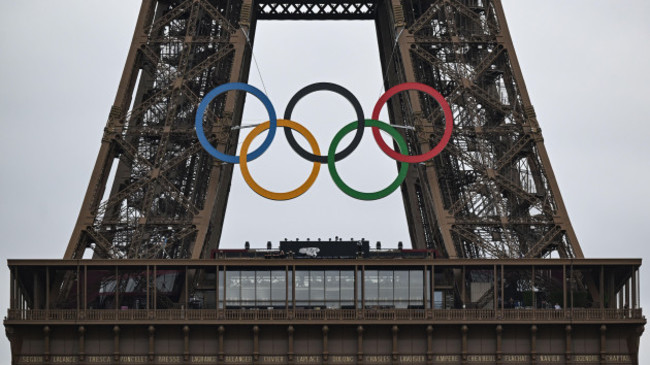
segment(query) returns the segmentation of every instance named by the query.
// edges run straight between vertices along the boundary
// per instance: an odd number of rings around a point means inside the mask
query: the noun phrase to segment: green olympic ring
[[[376,200],[386,197],[397,189],[405,179],[408,171],[409,164],[405,162],[400,162],[400,168],[397,178],[387,187],[381,190],[374,192],[361,192],[350,187],[342,180],[337,171],[335,165],[335,155],[336,149],[343,137],[352,131],[356,130],[359,121],[354,121],[341,129],[335,136],[330,144],[327,157],[328,169],[333,180],[337,187],[346,194],[354,198],[361,200]],[[408,154],[408,147],[406,142],[397,130],[388,124],[377,120],[365,119],[365,126],[376,127],[389,133],[393,139],[397,141],[401,154]]]

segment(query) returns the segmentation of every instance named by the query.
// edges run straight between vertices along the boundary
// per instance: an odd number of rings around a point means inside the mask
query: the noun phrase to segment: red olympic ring
[[[402,154],[393,150],[392,148],[388,146],[381,136],[380,129],[376,127],[372,127],[372,132],[376,142],[383,152],[397,161],[411,163],[420,163],[432,159],[444,149],[449,141],[452,133],[453,125],[453,116],[450,105],[438,91],[431,87],[420,83],[412,82],[407,82],[391,88],[383,94],[374,107],[371,119],[378,120],[380,112],[384,104],[393,96],[401,91],[414,90],[422,91],[433,97],[443,109],[445,120],[445,131],[439,143],[427,153],[411,156]]]

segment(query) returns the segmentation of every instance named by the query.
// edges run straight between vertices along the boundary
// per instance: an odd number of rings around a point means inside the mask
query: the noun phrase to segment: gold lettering
[[[466,358],[470,362],[493,362],[495,361],[495,357],[492,355],[470,355]]]
[[[285,357],[283,356],[261,356],[261,362],[274,363],[285,363]]]
[[[236,356],[230,355],[224,357],[225,362],[234,363],[252,363],[252,356]]]
[[[617,355],[606,355],[606,361],[609,362],[618,362],[631,361],[631,359],[629,355],[621,354]]]
[[[19,362],[26,363],[39,363],[43,362],[43,357],[41,356],[21,356],[19,360]]]
[[[147,357],[145,356],[121,356],[120,361],[120,362],[125,363],[146,363],[147,361]]]
[[[529,361],[528,355],[504,355],[503,358],[504,362],[525,362]]]
[[[169,363],[180,362],[182,361],[181,356],[166,356],[162,355],[157,357],[157,361],[161,363]]]
[[[354,356],[347,356],[333,355],[335,356],[330,356],[331,362],[340,363],[348,363],[352,364],[356,363],[356,361]]]
[[[541,362],[560,362],[561,360],[561,356],[559,355],[540,355],[539,357]]]
[[[416,363],[425,362],[426,360],[425,356],[421,355],[401,355],[399,358],[400,362],[405,363]]]
[[[74,356],[52,356],[51,358],[51,362],[54,363],[72,363],[77,361],[77,358]]]
[[[391,356],[385,355],[366,355],[365,358],[366,361],[378,363],[382,363],[391,362]]]
[[[598,362],[599,360],[599,356],[597,355],[575,355],[574,354],[573,359],[575,362]]]
[[[96,356],[92,355],[87,357],[86,359],[88,363],[111,363],[112,361],[111,357],[109,356]]]
[[[453,362],[460,361],[460,356],[456,355],[436,355],[435,357],[435,361],[438,362]]]
[[[320,356],[306,355],[299,355],[297,356],[296,357],[296,362],[299,363],[320,363],[321,359],[321,357]]]

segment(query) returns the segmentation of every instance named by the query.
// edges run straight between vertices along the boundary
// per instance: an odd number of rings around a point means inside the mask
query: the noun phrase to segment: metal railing
[[[137,309],[116,310],[96,309],[82,310],[68,309],[46,310],[42,309],[32,310],[8,310],[7,320],[41,321],[115,321],[154,320],[213,321],[217,320],[238,321],[308,320],[371,320],[456,321],[472,321],[491,320],[514,321],[567,321],[638,320],[644,318],[641,309],[568,309],[563,310],[545,309],[506,309],[502,310],[478,309],[384,309],[365,308],[366,309],[186,309],[159,309],[155,310]]]

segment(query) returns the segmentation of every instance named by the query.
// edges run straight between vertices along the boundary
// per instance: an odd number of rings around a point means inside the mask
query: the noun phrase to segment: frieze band
[[[189,364],[253,364],[253,356],[249,355],[194,355],[189,357]],[[294,364],[357,364],[357,355],[329,355],[327,361],[323,361],[323,357],[318,355],[293,355]],[[86,355],[83,364],[149,364],[147,355],[121,355],[118,362],[114,362],[113,355]],[[18,364],[79,364],[79,356],[59,355],[51,355],[46,362],[46,356],[36,355],[18,357]],[[412,355],[397,355],[397,363],[402,364],[427,364],[428,355],[424,354],[414,354]],[[496,356],[492,354],[467,354],[464,362],[479,364],[493,364],[496,360]],[[431,358],[433,364],[446,364],[461,363],[462,355],[433,354]],[[574,354],[569,359],[574,363],[592,364],[600,362],[601,354]],[[393,355],[364,355],[363,364],[393,364]],[[502,354],[500,363],[528,363],[531,359],[530,355],[524,354]],[[287,363],[287,356],[281,355],[260,355],[255,363],[262,364],[278,364]],[[159,364],[186,364],[182,355],[156,355],[154,361]],[[541,364],[564,363],[565,355],[557,354],[555,355],[536,355],[536,363]],[[610,354],[603,357],[607,363],[626,364],[632,364],[631,356],[625,354]]]

